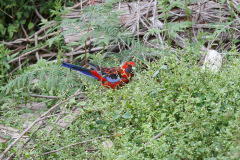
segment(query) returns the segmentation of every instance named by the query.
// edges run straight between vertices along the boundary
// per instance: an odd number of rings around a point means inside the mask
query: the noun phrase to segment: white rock
[[[203,66],[203,70],[207,69],[206,68],[206,67],[210,69],[214,72],[216,72],[220,70],[222,63],[222,57],[217,51],[213,50],[208,50],[207,54],[205,58]]]

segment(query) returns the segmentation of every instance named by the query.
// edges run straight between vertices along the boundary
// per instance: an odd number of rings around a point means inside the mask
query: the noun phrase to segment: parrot
[[[107,88],[111,88],[113,89],[118,88],[124,85],[125,84],[129,83],[134,75],[133,71],[135,68],[136,64],[133,62],[126,62],[123,66],[119,67],[114,67],[110,68],[102,66],[96,65],[89,63],[88,64],[92,69],[85,68],[75,65],[64,62],[63,63],[62,61],[61,66],[72,69],[80,73],[80,74],[88,76],[93,78],[101,82],[101,85]]]

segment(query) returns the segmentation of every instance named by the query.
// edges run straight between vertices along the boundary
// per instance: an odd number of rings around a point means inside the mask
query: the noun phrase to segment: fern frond
[[[37,66],[36,68],[26,72],[9,82],[5,87],[4,86],[3,93],[4,91],[7,95],[11,89],[15,87],[19,87],[18,88],[22,87],[27,86],[27,88],[31,89],[32,86],[33,88],[33,80],[36,79],[37,79],[40,86],[44,86],[50,90],[66,90],[66,88],[72,86],[70,85],[76,84],[74,80],[74,76],[66,76],[67,72],[69,72],[70,71],[62,68],[62,67],[55,65],[51,65],[53,66],[47,66],[39,68]]]

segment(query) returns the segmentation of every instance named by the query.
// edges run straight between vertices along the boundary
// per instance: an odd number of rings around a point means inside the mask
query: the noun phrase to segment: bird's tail
[[[76,65],[71,64],[64,62],[62,62],[61,66],[72,69],[78,71],[83,71],[90,72],[90,70]]]
[[[81,74],[86,75],[92,77],[96,79],[98,79],[95,75],[94,76],[90,69],[85,68],[75,65],[70,64],[65,62],[63,62],[62,61],[61,66],[72,69],[79,72]]]

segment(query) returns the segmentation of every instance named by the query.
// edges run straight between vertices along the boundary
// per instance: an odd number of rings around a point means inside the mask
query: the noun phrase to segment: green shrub
[[[87,95],[89,98],[85,101],[80,102],[72,101],[69,106],[76,105],[82,108],[77,120],[66,129],[55,129],[51,134],[41,131],[35,139],[36,149],[28,155],[31,157],[77,142],[84,141],[103,136],[116,135],[109,138],[104,138],[101,140],[94,140],[82,145],[64,149],[58,152],[43,156],[46,158],[63,158],[73,159],[77,157],[82,159],[86,158],[105,159],[206,159],[220,159],[239,158],[239,111],[238,107],[240,104],[239,80],[240,76],[239,65],[239,60],[234,59],[231,65],[227,65],[223,66],[221,71],[216,74],[207,70],[205,71],[195,65],[188,67],[184,61],[175,61],[175,56],[169,56],[149,65],[148,70],[143,70],[138,72],[131,83],[118,90],[104,89],[95,85],[89,85]],[[109,149],[103,147],[102,141],[109,139],[113,142],[113,146]],[[155,136],[161,132],[161,136],[157,139],[151,139]],[[153,78],[154,73],[159,70],[159,73]],[[49,120],[54,122],[55,118]],[[147,142],[151,142],[144,147]]]

